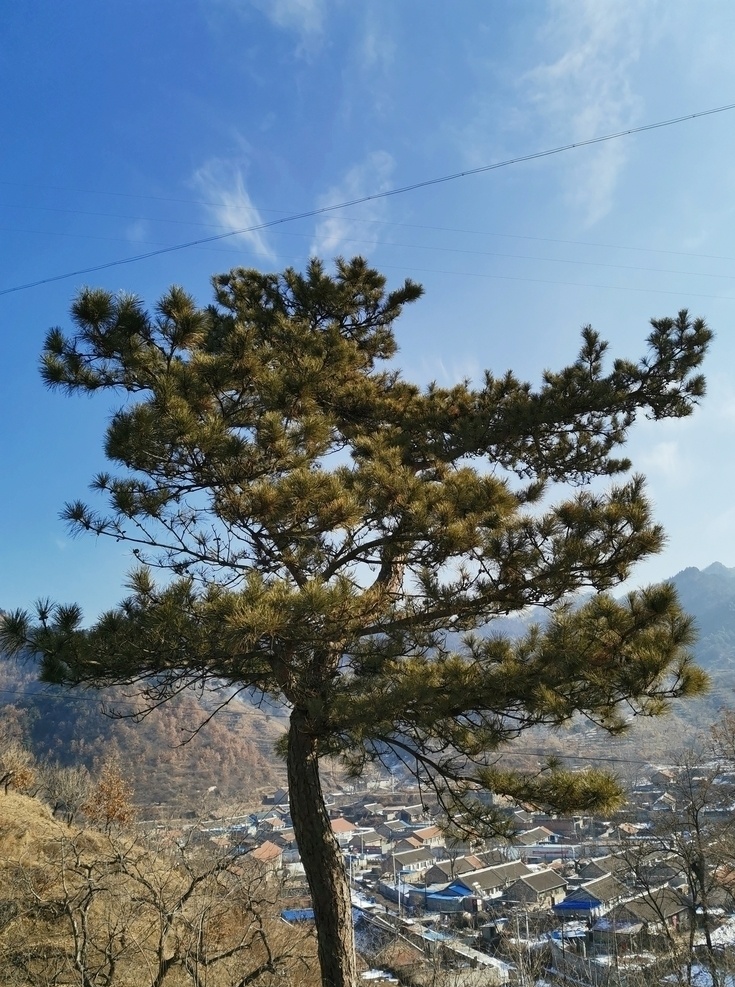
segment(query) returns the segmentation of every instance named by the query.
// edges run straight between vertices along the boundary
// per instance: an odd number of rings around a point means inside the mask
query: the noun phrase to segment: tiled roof
[[[604,876],[587,883],[569,893],[564,900],[566,903],[598,901],[603,905],[607,904],[626,895],[627,889],[612,876]]]
[[[415,831],[413,836],[421,840],[427,840],[436,838],[442,836],[442,830],[436,826],[430,826]]]
[[[521,832],[515,835],[512,842],[525,846],[546,842],[552,837],[556,835],[555,833],[543,826],[539,826],[532,829]]]
[[[621,910],[639,920],[648,923],[658,923],[689,908],[689,903],[678,893],[672,888],[665,887],[644,894],[627,902],[622,906]]]
[[[482,891],[489,891],[504,887],[509,882],[531,873],[530,869],[520,861],[511,862],[463,874],[461,878],[462,883],[471,888],[479,887]]]
[[[250,856],[264,863],[274,861],[282,856],[282,850],[271,841],[266,841],[251,852]]]
[[[422,848],[410,850],[394,854],[393,857],[397,865],[405,866],[412,863],[422,862],[424,861],[429,862],[434,859],[429,849]]]
[[[538,893],[566,887],[567,883],[565,879],[551,869],[522,876],[518,879]]]

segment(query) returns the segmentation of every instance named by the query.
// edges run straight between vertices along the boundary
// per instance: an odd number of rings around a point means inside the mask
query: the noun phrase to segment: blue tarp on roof
[[[305,908],[301,909],[293,909],[283,910],[281,913],[281,917],[288,922],[299,922],[314,921],[314,912],[313,908]]]
[[[465,897],[475,893],[472,888],[458,879],[448,885],[440,894],[446,897]]]
[[[552,906],[554,912],[579,911],[587,911],[591,912],[601,908],[602,902],[598,899],[592,897],[585,899],[566,899]]]

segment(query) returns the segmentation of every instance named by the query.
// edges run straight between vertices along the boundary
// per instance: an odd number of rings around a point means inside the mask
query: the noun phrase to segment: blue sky
[[[728,0],[466,0],[438,5],[415,0],[122,0],[26,1],[4,5],[0,57],[0,291],[387,190],[735,102],[735,6]],[[641,356],[649,319],[686,308],[705,317],[717,334],[708,366],[709,394],[699,413],[688,421],[637,426],[629,447],[670,537],[665,553],[639,569],[636,581],[647,582],[716,560],[735,567],[734,443],[735,433],[735,110],[433,186],[130,264],[0,294],[3,382],[0,608],[24,606],[41,596],[82,603],[89,616],[116,603],[131,558],[124,546],[70,537],[57,516],[65,501],[86,496],[88,481],[105,464],[100,444],[113,399],[70,399],[44,389],[36,371],[44,333],[52,325],[68,326],[69,301],[83,283],[133,291],[152,304],[170,283],[180,283],[207,303],[210,275],[240,264],[273,270],[304,265],[309,256],[362,253],[396,284],[408,276],[424,283],[426,295],[399,324],[400,362],[407,377],[444,383],[510,367],[531,380],[575,357],[580,328],[589,322],[610,340],[614,355]]]

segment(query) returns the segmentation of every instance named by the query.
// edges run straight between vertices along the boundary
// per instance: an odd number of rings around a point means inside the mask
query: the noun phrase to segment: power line
[[[344,237],[341,242],[369,246],[381,246],[385,248],[396,248],[483,257],[528,261],[550,264],[564,264],[573,266],[594,267],[643,273],[656,273],[734,281],[735,274],[724,274],[645,267],[571,258],[549,257],[463,248],[391,241],[370,240],[356,237]],[[34,230],[0,226],[0,231],[35,235],[98,240],[109,242],[131,242],[121,237],[108,237],[92,234],[84,234],[55,231]],[[307,238],[311,234],[281,231],[283,235],[303,238]],[[155,244],[155,241],[141,239],[132,242]],[[642,248],[621,247],[617,249],[637,250]],[[487,234],[497,236],[514,236],[511,234]],[[619,290],[635,290],[619,285]],[[578,241],[550,241],[552,242],[573,243]],[[706,255],[690,255],[682,254],[682,256],[702,256],[708,259]],[[733,261],[733,258],[716,258]],[[459,275],[467,272],[452,272]],[[672,251],[662,251],[666,253],[676,253]],[[706,295],[700,297],[720,297]],[[528,237],[523,239],[542,239]],[[553,281],[551,283],[565,283]]]
[[[345,216],[352,222],[377,223],[385,225],[440,232],[449,232],[501,238],[527,240],[535,242],[611,249],[650,253],[654,253],[711,260],[720,260],[732,262],[735,258],[722,255],[714,255],[685,251],[679,251],[662,248],[645,247],[594,241],[585,241],[490,231],[390,222],[383,220],[359,219]],[[298,235],[290,233],[288,235]]]
[[[735,102],[725,105],[592,138],[522,155],[459,172],[421,181],[333,204],[292,214],[284,217],[255,224],[244,228],[169,246],[69,272],[40,279],[0,290],[1,296],[50,283],[133,263],[174,252],[240,235],[257,232],[280,225],[322,215],[342,209],[481,174],[518,164],[551,156],[575,149],[591,146],[640,133],[672,126],[687,121],[728,111],[735,109]]]
[[[681,289],[675,291],[671,290],[620,285],[583,282],[573,282],[560,280],[504,275],[476,272],[441,270],[400,266],[400,271],[419,274],[426,273],[444,275],[455,277],[460,276],[464,277],[548,285],[601,289],[617,291],[625,291],[681,297]],[[723,301],[735,300],[735,296],[704,293],[687,291],[687,298],[700,298],[715,299]],[[381,269],[387,271],[396,265],[381,264]]]
[[[683,257],[732,262],[735,258],[730,256],[623,244],[538,236],[534,235],[401,222],[348,215],[342,217],[351,223],[377,225],[388,228],[396,228],[521,240],[542,243],[601,248],[644,253],[655,253]],[[140,223],[179,225],[224,230],[222,223],[205,223],[192,220],[177,220],[168,218],[110,213],[42,206],[23,206],[4,204],[4,208],[40,210],[47,212],[60,212],[72,215],[114,219]],[[147,243],[158,246],[167,246],[159,241],[95,235],[62,231],[34,230],[3,226],[2,230],[6,232],[45,236],[62,236],[72,238],[105,240],[110,242]],[[118,192],[99,192],[71,189],[71,191],[85,191],[89,194],[108,195],[128,195],[132,198],[149,198],[158,201],[172,201],[191,205],[222,206],[226,203],[191,199],[167,199],[162,197],[142,196]],[[441,248],[412,244],[398,244],[392,241],[364,241],[354,237],[343,242],[364,242],[384,246],[407,246],[422,249],[449,250],[453,248]],[[276,231],[285,236],[307,238],[314,234],[289,231]],[[283,215],[285,211],[260,207],[259,212],[278,212]],[[468,253],[483,253],[479,251],[464,250]],[[44,188],[57,188],[57,186],[38,186]],[[230,230],[226,235],[237,235]],[[1,182],[0,184],[22,184]],[[531,258],[552,260],[552,258]],[[688,273],[676,271],[670,273]]]

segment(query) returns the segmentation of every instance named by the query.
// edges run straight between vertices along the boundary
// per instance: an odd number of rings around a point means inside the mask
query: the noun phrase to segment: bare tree
[[[0,928],[0,984],[33,987],[58,987],[72,983],[85,987],[185,987],[235,987],[308,984],[311,970],[316,974],[316,956],[308,933],[285,926],[279,915],[280,882],[247,861],[197,846],[192,831],[188,840],[175,841],[166,833],[154,837],[111,831],[104,835],[80,831],[61,837],[48,847],[43,865],[26,861],[3,868],[13,879],[15,905]]]
[[[676,759],[673,779],[667,787],[668,808],[656,812],[654,823],[643,842],[630,842],[616,854],[626,860],[637,886],[642,889],[653,913],[658,915],[658,928],[683,982],[691,985],[698,934],[701,930],[702,947],[714,987],[723,984],[723,953],[716,945],[714,934],[719,923],[718,914],[722,906],[732,902],[731,878],[735,871],[735,823],[731,812],[735,790],[732,778],[735,761],[735,716],[727,714],[706,737],[696,738]],[[670,927],[665,910],[671,905],[673,895],[688,909],[688,922],[685,936]]]
[[[53,815],[62,817],[69,826],[72,825],[83,806],[88,803],[92,795],[94,782],[87,768],[82,765],[66,766],[46,764],[42,770],[42,790],[52,809]]]

